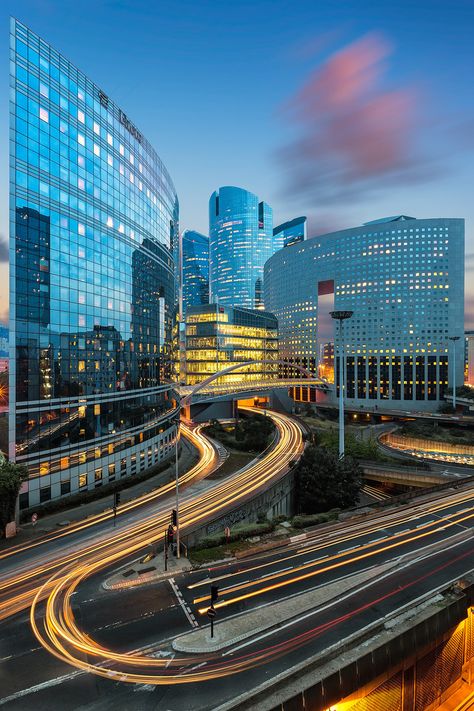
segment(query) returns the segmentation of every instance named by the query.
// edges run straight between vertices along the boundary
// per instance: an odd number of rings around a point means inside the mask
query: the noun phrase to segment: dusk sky
[[[4,246],[8,233],[8,33],[10,13],[34,30],[96,82],[124,111],[155,147],[174,180],[180,200],[180,227],[208,231],[208,198],[219,185],[237,185],[253,191],[273,207],[275,224],[304,213],[309,217],[309,236],[399,213],[420,217],[464,217],[466,221],[466,327],[474,328],[474,94],[472,90],[474,7],[472,0],[365,1],[343,0],[336,2],[261,0],[235,2],[136,0],[2,0],[0,14],[2,57],[0,118],[1,128],[0,320],[7,319],[7,252]]]

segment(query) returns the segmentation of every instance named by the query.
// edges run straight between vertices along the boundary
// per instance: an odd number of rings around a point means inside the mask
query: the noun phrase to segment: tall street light
[[[456,342],[461,338],[458,336],[453,336],[448,338],[453,344],[453,355],[452,374],[453,392],[453,396],[452,405],[454,410],[456,410]]]
[[[179,513],[179,478],[178,451],[179,440],[180,420],[180,409],[179,407],[178,418],[176,424],[175,464],[175,479],[176,501],[176,543],[177,547],[176,552],[178,560],[180,557],[180,536]],[[177,404],[180,406],[180,399]]]
[[[331,311],[330,313],[331,317],[339,322],[339,338],[340,342],[339,351],[339,458],[340,460],[344,459],[345,454],[344,433],[344,385],[345,381],[344,370],[344,354],[343,331],[343,321],[352,317],[353,311],[347,310]]]

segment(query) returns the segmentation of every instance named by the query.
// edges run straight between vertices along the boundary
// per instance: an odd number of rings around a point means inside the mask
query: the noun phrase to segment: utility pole
[[[344,428],[344,396],[345,380],[343,330],[343,321],[352,317],[353,311],[345,310],[347,311],[340,310],[330,312],[331,317],[339,322],[339,408],[339,460],[343,460],[345,455]],[[335,383],[337,380],[335,377]]]
[[[456,342],[461,338],[458,336],[453,336],[448,338],[453,344],[453,355],[452,372],[453,394],[452,405],[455,412],[456,410]]]

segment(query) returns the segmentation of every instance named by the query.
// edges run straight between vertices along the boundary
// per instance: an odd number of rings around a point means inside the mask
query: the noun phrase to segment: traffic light
[[[176,509],[173,509],[172,511],[171,518],[171,522],[174,527],[177,527],[177,513]]]
[[[115,492],[114,495],[114,507],[117,507],[120,503],[120,499],[121,495],[120,492]]]
[[[211,606],[215,605],[214,604],[218,599],[218,586],[216,585],[211,585]]]

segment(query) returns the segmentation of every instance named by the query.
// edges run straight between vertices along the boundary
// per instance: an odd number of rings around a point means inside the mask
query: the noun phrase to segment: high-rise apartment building
[[[182,290],[183,314],[185,315],[189,306],[205,304],[209,303],[209,238],[205,235],[193,230],[185,230],[182,234],[181,244],[182,262]]]
[[[305,216],[301,216],[281,224],[273,229],[273,233],[274,251],[300,243],[306,239],[306,227],[307,219]]]
[[[336,357],[342,346],[346,357],[346,399],[355,405],[372,406],[381,401],[383,407],[399,407],[405,410],[433,410],[437,408],[452,380],[453,367],[456,369],[456,383],[463,383],[463,347],[457,347],[455,364],[452,337],[464,338],[464,221],[460,219],[416,219],[405,216],[397,216],[318,237],[277,252],[265,265],[265,304],[278,318],[280,357],[318,371],[318,358],[323,344],[334,341]],[[342,340],[329,314],[333,310],[352,310],[354,315],[344,323]]]
[[[192,306],[188,309],[186,325],[186,385],[195,385],[211,375],[237,363],[256,361],[253,365],[227,374],[216,380],[217,384],[252,382],[259,381],[266,378],[276,378],[278,373],[278,364],[271,362],[278,359],[278,338],[277,321],[274,315],[263,311],[234,307],[225,307],[219,303],[200,306]]]
[[[15,19],[11,22],[10,132],[11,202],[10,213],[10,327],[12,332],[10,357],[10,459],[27,466],[30,474],[19,495],[22,509],[72,493],[89,489],[151,467],[171,454],[176,432],[176,412],[170,385],[173,374],[172,334],[176,327],[178,202],[171,178],[149,142],[111,98],[54,49]]]
[[[263,307],[263,272],[264,264],[273,252],[273,221],[272,208],[252,193],[239,187],[226,186],[220,188],[211,195],[209,206],[210,244],[210,285],[211,301],[227,306],[240,306],[251,309]]]

